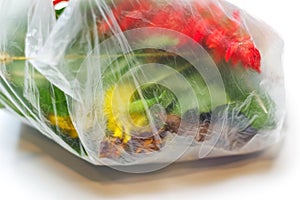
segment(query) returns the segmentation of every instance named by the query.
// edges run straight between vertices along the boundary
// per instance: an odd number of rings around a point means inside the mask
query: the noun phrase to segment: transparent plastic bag
[[[44,44],[56,21],[52,1],[26,0],[21,2],[17,0],[4,0],[0,2],[0,22],[1,26],[0,37],[0,64],[1,68],[0,75],[0,104],[9,111],[17,115],[24,122],[36,128],[42,133],[56,142],[71,152],[80,155],[85,155],[82,150],[79,139],[71,135],[75,133],[66,134],[66,131],[58,129],[51,116],[62,110],[67,110],[67,107],[64,93],[52,84],[40,73],[35,69],[31,63],[32,60],[36,59],[38,52]],[[72,122],[63,122],[67,124]]]
[[[2,104],[20,114],[41,131],[72,152],[96,165],[108,165],[124,171],[137,172],[153,171],[178,160],[191,160],[204,158],[244,154],[262,150],[279,141],[281,137],[280,132],[284,117],[284,88],[281,64],[281,57],[283,42],[267,25],[251,17],[247,13],[224,1],[212,0],[143,0],[72,0],[56,22],[53,10],[41,18],[40,4],[50,7],[49,3],[36,3],[35,9],[30,10],[24,37],[19,40],[26,45],[17,48],[25,51],[25,59],[19,66],[13,58],[18,56],[3,44],[15,40],[6,37],[0,44],[2,54],[10,58],[10,63],[2,59],[1,86]],[[135,166],[150,163],[156,164],[140,168]]]

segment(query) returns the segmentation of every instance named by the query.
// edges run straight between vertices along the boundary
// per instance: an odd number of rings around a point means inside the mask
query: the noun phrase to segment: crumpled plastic
[[[55,13],[52,1],[25,0],[21,2],[14,0],[5,0],[0,2],[0,76],[0,103],[3,108],[11,112],[72,153],[96,165],[108,165],[124,171],[135,172],[143,172],[156,170],[176,161],[245,154],[260,151],[278,142],[282,138],[281,131],[285,113],[284,84],[281,62],[283,43],[279,36],[266,24],[250,16],[246,12],[227,2],[218,0],[71,0],[66,8]],[[135,166],[153,163],[141,168]]]

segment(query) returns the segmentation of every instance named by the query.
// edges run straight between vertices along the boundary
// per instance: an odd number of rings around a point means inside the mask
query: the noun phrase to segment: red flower
[[[70,0],[53,0],[53,4],[54,6],[61,2],[66,2]]]
[[[223,60],[227,62],[231,62],[234,65],[241,63],[246,69],[250,68],[260,73],[260,64],[261,58],[260,53],[254,44],[250,36],[241,25],[239,12],[235,10],[232,14],[233,18],[229,18],[227,14],[225,14],[221,8],[214,4],[207,4],[203,5],[195,0],[185,4],[181,1],[173,1],[172,5],[168,4],[162,4],[152,0],[145,0],[141,1],[131,0],[124,0],[117,4],[112,8],[112,12],[122,31],[144,27],[156,27],[165,28],[180,32],[192,38],[203,46],[206,50],[212,54],[216,62]],[[112,19],[105,20],[101,20],[99,24],[99,30],[100,34],[109,34],[112,21]]]

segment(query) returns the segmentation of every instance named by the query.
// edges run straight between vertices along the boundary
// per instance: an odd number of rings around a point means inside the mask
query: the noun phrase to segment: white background
[[[287,105],[288,113],[283,132],[286,136],[281,145],[260,155],[212,160],[175,164],[161,171],[149,174],[139,175],[126,174],[104,167],[95,167],[75,157],[36,131],[24,125],[12,116],[0,110],[0,199],[72,199],[144,199],[220,199],[225,200],[244,199],[300,199],[299,189],[300,181],[300,119],[299,100],[300,76],[299,72],[300,44],[300,2],[295,0],[276,1],[258,0],[245,1],[231,0],[230,2],[234,3],[243,8],[256,17],[262,19],[273,27],[285,39],[284,68],[286,79]]]

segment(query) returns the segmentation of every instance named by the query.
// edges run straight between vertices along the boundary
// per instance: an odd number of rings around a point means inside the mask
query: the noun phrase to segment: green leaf
[[[251,70],[247,70],[239,65],[235,67],[230,66],[224,63],[218,67],[219,68],[223,78],[227,93],[228,93],[231,99],[231,103],[237,106],[243,114],[247,116],[252,123],[252,127],[259,129],[267,129],[274,128],[275,124],[275,120],[274,115],[276,105],[269,95],[265,88],[262,88],[260,85],[263,80],[263,76],[260,74]]]

